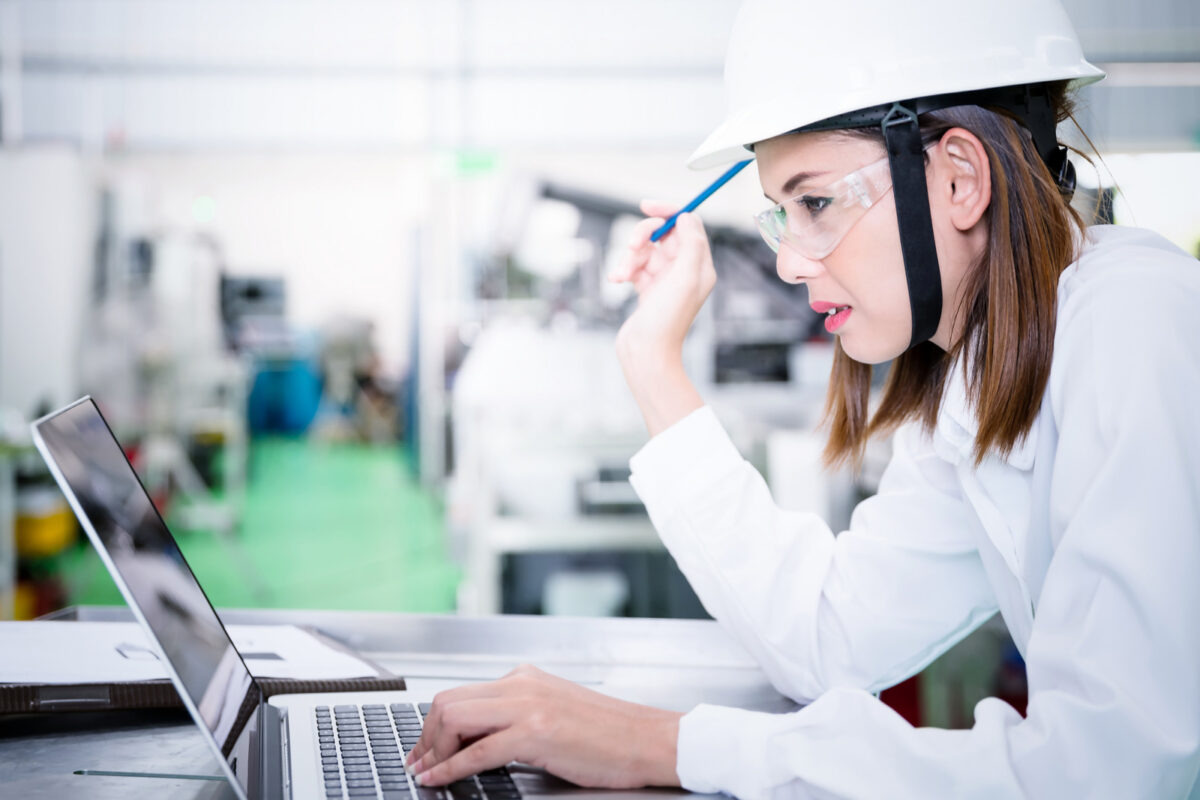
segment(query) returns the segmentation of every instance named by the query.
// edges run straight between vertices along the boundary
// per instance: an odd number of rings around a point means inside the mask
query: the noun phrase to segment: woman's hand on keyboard
[[[435,695],[420,739],[406,761],[409,770],[423,785],[440,785],[515,761],[545,768],[550,773],[583,786],[610,788],[679,785],[675,764],[680,713],[643,706],[606,696],[529,666],[519,667],[498,681],[455,688]]]

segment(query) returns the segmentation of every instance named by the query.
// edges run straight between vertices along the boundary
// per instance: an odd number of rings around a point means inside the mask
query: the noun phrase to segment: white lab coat
[[[1200,290],[1200,264],[1155,234],[1131,228],[1090,228],[1080,259],[1060,277],[1053,366],[1040,413],[1026,440],[1006,459],[990,456],[977,469],[971,456],[976,425],[959,380],[949,382],[934,435],[902,427],[877,495],[857,506],[848,530],[837,535],[816,515],[783,511],[774,504],[760,475],[741,458],[707,406],[653,438],[632,460],[632,480],[664,541],[710,613],[749,649],[779,691],[809,706],[782,716],[702,704],[681,719],[677,770],[684,787],[745,797],[964,798],[1138,798],[1200,797]],[[999,609],[1026,662],[1030,694],[1027,719],[997,698],[980,702],[970,730],[915,729],[871,694],[914,674]]]

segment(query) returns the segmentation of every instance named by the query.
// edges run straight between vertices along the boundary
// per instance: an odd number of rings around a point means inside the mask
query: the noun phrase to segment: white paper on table
[[[235,646],[244,658],[252,674],[258,677],[289,678],[311,680],[332,680],[352,678],[377,677],[377,672],[360,658],[332,647],[298,627],[291,625],[230,625],[228,629]],[[254,658],[258,654],[273,654],[279,658]]]
[[[104,683],[167,678],[166,668],[159,661],[155,650],[139,623],[36,621],[32,622],[0,622],[0,683]],[[232,625],[227,628],[234,643],[254,676],[319,680],[331,680],[377,676],[376,671],[358,657],[331,647],[298,627],[287,625]]]

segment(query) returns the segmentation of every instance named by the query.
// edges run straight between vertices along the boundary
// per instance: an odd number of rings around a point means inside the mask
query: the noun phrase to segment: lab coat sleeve
[[[710,408],[704,407],[655,437],[632,461],[632,480],[663,540],[708,611],[750,651],[778,691],[804,703],[839,685],[877,691],[912,675],[994,613],[995,600],[985,575],[951,465],[933,453],[929,438],[913,427],[899,431],[894,455],[882,479],[878,495],[857,506],[849,530],[836,536],[818,515],[780,510],[760,474],[739,455]]]
[[[1030,693],[1027,719],[996,698],[979,703],[971,730],[914,729],[875,698],[857,689],[836,688],[793,715],[772,715],[700,705],[681,720],[677,768],[684,787],[702,791],[723,790],[744,798],[779,797],[1090,797],[1149,798],[1196,797],[1200,755],[1200,585],[1200,319],[1193,309],[1200,285],[1153,292],[1146,318],[1160,328],[1151,336],[1134,336],[1127,285],[1081,289],[1059,319],[1071,331],[1055,345],[1064,367],[1052,376],[1052,408],[1060,432],[1049,508],[1056,546],[1040,597],[1026,654]]]

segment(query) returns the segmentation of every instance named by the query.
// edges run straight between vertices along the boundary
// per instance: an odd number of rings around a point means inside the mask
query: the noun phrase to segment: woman
[[[1053,128],[1069,111],[1068,89],[1102,75],[1085,61],[1061,7],[1031,0],[984,7],[939,0],[913,11],[882,1],[836,4],[748,3],[735,24],[726,69],[732,112],[693,159],[705,165],[754,154],[770,209],[757,217],[785,281],[803,283],[839,344],[829,391],[830,460],[856,459],[870,436],[894,431],[894,455],[875,496],[859,504],[848,530],[836,535],[816,516],[778,510],[759,475],[742,460],[684,373],[680,355],[685,334],[716,280],[701,222],[688,214],[658,246],[647,238],[673,208],[652,203],[616,279],[634,282],[640,303],[617,336],[620,359],[653,438],[632,461],[633,481],[660,533],[711,614],[744,643],[779,690],[807,706],[782,716],[703,705],[684,715],[619,702],[525,667],[499,681],[439,694],[410,764],[425,783],[436,784],[517,759],[591,786],[674,785],[741,796],[960,797],[1200,797],[1200,624],[1200,371],[1200,265],[1156,235],[1131,229],[1084,228],[1067,204],[1074,177]],[[914,729],[872,694],[917,672],[999,609],[1026,662],[1030,694],[1026,718],[996,698],[979,703],[971,730]],[[877,410],[868,415],[869,365],[895,359]]]

